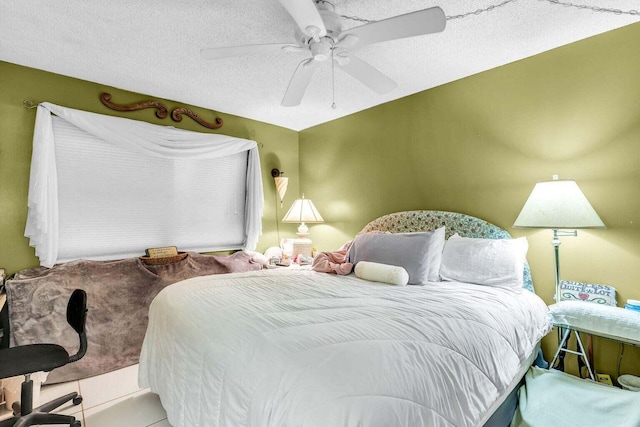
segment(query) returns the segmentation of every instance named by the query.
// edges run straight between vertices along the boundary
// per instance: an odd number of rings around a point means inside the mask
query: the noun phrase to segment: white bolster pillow
[[[362,279],[373,281],[386,283],[401,286],[405,286],[409,280],[409,274],[403,267],[365,261],[361,261],[356,264],[354,269],[356,276]]]

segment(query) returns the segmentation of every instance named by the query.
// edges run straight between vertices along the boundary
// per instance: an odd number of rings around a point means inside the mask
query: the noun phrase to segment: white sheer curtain
[[[246,188],[244,204],[244,239],[235,247],[229,247],[225,249],[255,249],[261,230],[261,220],[263,209],[263,196],[260,167],[257,144],[253,141],[221,135],[192,132],[138,121],[75,110],[48,103],[38,105],[34,135],[28,202],[28,215],[25,233],[39,258],[41,265],[49,267],[60,261],[59,255],[60,247],[58,172],[56,161],[56,140],[52,114],[118,150],[129,150],[136,156],[152,159],[168,159],[179,160],[181,166],[187,168],[189,159],[200,162],[198,167],[202,170],[202,160],[226,157],[238,159],[235,155],[246,152]],[[87,257],[95,259],[115,259],[130,256],[126,250],[121,254]],[[223,249],[214,242],[210,248],[199,248],[211,250]],[[101,242],[86,242],[93,247]]]

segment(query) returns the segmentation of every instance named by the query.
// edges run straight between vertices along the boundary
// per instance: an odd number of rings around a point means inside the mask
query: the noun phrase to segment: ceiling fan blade
[[[385,94],[390,92],[397,87],[396,83],[369,64],[352,54],[347,57],[343,57],[341,61],[336,61],[337,66],[368,87],[379,94]]]
[[[200,52],[201,56],[206,59],[216,59],[240,56],[244,56],[269,53],[278,53],[289,50],[292,48],[298,48],[299,46],[289,43],[287,44],[264,44],[248,45],[224,47],[202,49]]]
[[[315,38],[326,36],[326,29],[318,10],[315,5],[313,0],[279,0],[282,5],[292,17],[302,32],[307,35]]]
[[[289,107],[299,105],[318,64],[319,63],[312,58],[310,58],[301,62],[298,66],[291,79],[286,92],[281,103],[282,106]]]
[[[391,40],[422,35],[444,31],[446,23],[446,17],[442,9],[438,7],[431,8],[385,19],[349,29],[341,33],[339,39],[342,40],[346,37],[351,36],[358,37],[355,43],[351,42],[349,48],[354,49],[360,46],[370,44]]]

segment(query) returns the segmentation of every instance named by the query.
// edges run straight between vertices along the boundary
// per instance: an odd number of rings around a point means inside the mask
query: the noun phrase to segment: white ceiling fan
[[[303,60],[298,66],[291,79],[282,101],[281,105],[286,107],[299,105],[318,64],[333,58],[336,66],[379,94],[386,94],[397,87],[395,82],[351,52],[361,46],[391,40],[440,32],[444,30],[446,22],[445,14],[441,8],[435,7],[405,14],[351,28],[343,31],[342,26],[343,18],[335,12],[332,4],[325,0],[278,0],[295,21],[298,27],[295,32],[295,43],[261,44],[203,49],[200,54],[206,59],[215,59],[256,54],[298,51],[310,51],[311,58]]]

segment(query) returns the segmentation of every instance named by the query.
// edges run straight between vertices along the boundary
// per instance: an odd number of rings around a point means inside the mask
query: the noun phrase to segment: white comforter
[[[151,304],[149,324],[140,359],[140,385],[158,393],[173,427],[264,427],[329,427],[480,426],[513,384],[516,376],[523,374],[538,341],[549,331],[546,306],[536,295],[524,290],[519,293],[483,286],[446,282],[417,286],[396,287],[360,279],[292,269],[285,269],[192,278],[165,288]]]

